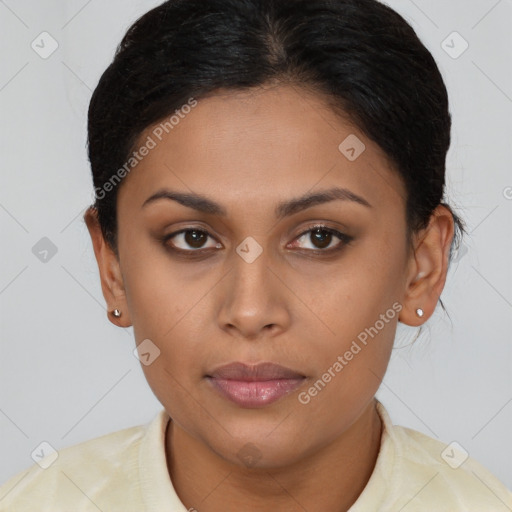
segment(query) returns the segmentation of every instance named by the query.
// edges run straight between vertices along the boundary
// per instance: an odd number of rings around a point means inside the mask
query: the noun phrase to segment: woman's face
[[[405,191],[398,175],[390,168],[382,150],[353,126],[337,117],[321,98],[296,87],[281,86],[241,93],[227,92],[202,99],[171,128],[151,127],[140,136],[140,144],[152,147],[120,186],[118,201],[118,246],[127,307],[138,345],[144,341],[143,371],[153,391],[178,427],[225,459],[239,464],[244,451],[266,467],[289,463],[315,452],[345,432],[369,407],[387,367],[400,310],[411,268],[406,244]],[[216,369],[233,361],[251,365],[268,361],[291,369],[303,378],[263,384],[231,383],[234,399],[222,394],[216,385],[230,384],[210,378]],[[170,198],[149,199],[161,191],[201,198],[186,206]],[[294,202],[323,192],[327,195],[308,201]],[[293,388],[276,400],[276,395],[288,385]],[[322,229],[339,231],[343,238]],[[189,229],[166,240],[166,236]]]

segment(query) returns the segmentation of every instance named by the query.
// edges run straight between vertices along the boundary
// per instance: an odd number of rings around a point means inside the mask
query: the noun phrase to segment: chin
[[[246,469],[274,469],[292,464],[304,457],[303,450],[298,452],[298,446],[304,448],[304,440],[293,440],[298,437],[283,432],[279,434],[272,430],[276,426],[255,430],[254,425],[245,432],[241,432],[236,436],[223,438],[220,445],[211,445],[212,449],[220,456],[231,463]]]

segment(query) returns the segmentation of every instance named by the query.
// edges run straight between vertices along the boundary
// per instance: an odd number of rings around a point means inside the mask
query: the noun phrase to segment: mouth
[[[267,362],[256,365],[249,365],[242,363],[232,363],[221,367],[206,375],[207,380],[215,391],[219,392],[221,396],[242,407],[251,408],[256,408],[265,406],[275,402],[300,387],[306,378],[303,374],[277,364]]]

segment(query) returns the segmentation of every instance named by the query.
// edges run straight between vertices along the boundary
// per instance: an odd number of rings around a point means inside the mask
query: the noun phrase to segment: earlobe
[[[449,261],[449,252],[454,233],[454,222],[452,213],[440,204],[433,213],[428,226],[416,236],[409,275],[406,282],[405,297],[403,303],[403,308],[400,314],[399,321],[407,325],[418,326],[425,322],[432,314],[436,306],[445,284]]]
[[[129,327],[131,323],[126,300],[124,284],[119,261],[116,255],[110,246],[105,240],[97,216],[97,211],[94,207],[90,207],[84,214],[84,220],[87,226],[91,239],[99,271],[102,290],[107,306],[107,314],[110,321],[116,325],[122,327]],[[116,315],[114,312],[120,312]]]

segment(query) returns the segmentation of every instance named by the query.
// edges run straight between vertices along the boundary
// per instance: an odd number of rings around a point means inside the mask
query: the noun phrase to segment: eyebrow
[[[371,208],[373,207],[367,200],[360,196],[345,188],[336,187],[329,189],[312,193],[308,193],[300,197],[287,200],[278,204],[275,208],[275,214],[276,218],[281,219],[295,214],[301,211],[314,206],[334,201],[334,200],[349,201]],[[163,189],[158,191],[143,202],[142,208],[156,201],[163,199],[175,201],[182,205],[196,210],[202,213],[226,217],[227,213],[226,209],[221,205],[209,198],[199,194],[185,193],[174,191],[167,189]]]

